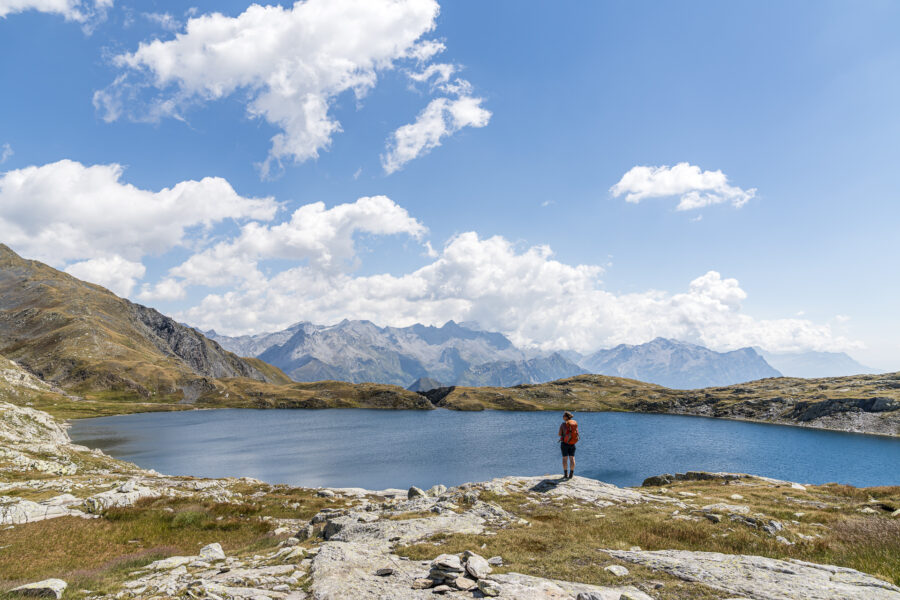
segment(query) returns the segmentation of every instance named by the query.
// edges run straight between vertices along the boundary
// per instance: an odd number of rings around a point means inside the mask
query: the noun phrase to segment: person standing
[[[571,413],[567,411],[563,415],[563,422],[560,426],[559,431],[559,435],[562,454],[562,460],[564,471],[564,479],[571,479],[574,474],[575,460],[574,456],[577,442],[579,438],[578,431],[578,424]]]

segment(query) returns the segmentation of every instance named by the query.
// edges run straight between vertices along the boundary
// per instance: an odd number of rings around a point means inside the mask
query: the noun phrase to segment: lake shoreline
[[[135,600],[152,597],[265,597],[284,600],[392,597],[401,600],[423,600],[444,591],[452,598],[473,597],[469,589],[488,590],[502,598],[573,598],[582,593],[642,600],[721,598],[746,595],[804,600],[820,592],[853,600],[900,600],[900,536],[869,535],[900,527],[900,486],[860,488],[844,485],[801,485],[788,480],[731,473],[692,473],[639,486],[622,487],[580,476],[565,481],[559,474],[472,479],[455,486],[393,489],[274,485],[249,478],[166,476],[73,443],[64,424],[44,412],[0,402],[0,435],[6,447],[0,457],[0,512],[4,525],[0,531],[0,594],[23,584],[57,590],[72,600]],[[575,528],[568,552],[585,559],[559,572],[558,531]],[[724,559],[738,566],[737,575],[717,567]],[[429,411],[428,415],[458,417],[462,413]]]
[[[395,487],[413,483],[427,487],[439,482],[452,484],[498,476],[507,472],[537,475],[559,463],[555,414],[548,411],[436,411],[361,409],[322,410],[220,409],[200,412],[152,413],[73,422],[70,433],[77,442],[163,472],[212,477],[231,475],[251,476],[269,482],[296,485]],[[621,485],[639,485],[647,473],[683,470],[739,471],[821,484],[840,480],[857,485],[894,485],[900,481],[874,476],[892,472],[887,460],[900,461],[900,445],[891,437],[751,421],[675,414],[598,411],[577,413],[583,433],[579,451],[579,474]],[[407,479],[391,479],[395,464],[411,461]],[[474,472],[463,471],[458,456],[469,456]],[[651,440],[656,443],[634,452],[634,440]],[[271,465],[256,465],[260,456],[270,457]],[[293,465],[299,458],[322,466]],[[219,462],[236,465],[230,472],[219,466]],[[442,480],[431,478],[429,468],[441,474]],[[415,448],[411,455],[404,455],[402,448]],[[328,471],[346,474],[334,479]],[[361,470],[362,481],[351,475]],[[874,454],[880,458],[873,461],[865,457]]]

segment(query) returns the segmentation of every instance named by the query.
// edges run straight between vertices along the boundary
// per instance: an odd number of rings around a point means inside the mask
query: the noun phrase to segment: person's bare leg
[[[565,477],[568,471],[567,470],[567,458],[568,457],[564,456],[562,458],[562,464],[564,471],[564,477]]]
[[[570,478],[574,473],[575,461],[574,456],[570,456],[568,458],[569,464],[569,468]]]

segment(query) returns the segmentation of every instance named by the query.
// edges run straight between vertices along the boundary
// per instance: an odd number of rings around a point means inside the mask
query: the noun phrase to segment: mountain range
[[[431,386],[454,385],[511,385],[542,382],[580,374],[584,369],[558,354],[534,355],[517,348],[502,334],[482,330],[450,321],[440,327],[417,324],[409,327],[379,327],[369,321],[343,321],[331,327],[302,322],[280,332],[232,338],[206,330],[205,335],[231,351],[256,357],[278,367],[296,381],[338,380],[356,383],[367,382],[385,383],[409,387],[416,381],[428,379]]]
[[[526,384],[536,384],[587,373],[625,377],[678,389],[691,389],[727,385],[782,375],[753,348],[744,348],[729,352],[717,352],[698,345],[660,338],[638,345],[620,345],[585,355],[572,351],[544,353],[518,348],[501,333],[484,331],[475,324],[450,321],[440,327],[417,324],[409,327],[380,327],[369,321],[344,321],[328,327],[303,321],[282,331],[251,336],[231,337],[207,330],[204,334],[235,353],[256,357],[281,369],[296,381],[337,380],[351,382],[374,382],[398,385],[416,391],[453,386],[487,386],[502,387]]]

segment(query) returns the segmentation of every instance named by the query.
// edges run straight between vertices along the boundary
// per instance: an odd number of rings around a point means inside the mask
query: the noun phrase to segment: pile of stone
[[[501,591],[499,583],[488,578],[492,570],[491,564],[502,565],[502,558],[494,557],[489,560],[471,551],[467,551],[460,555],[448,554],[442,554],[433,560],[427,577],[414,580],[413,587],[417,589],[432,588],[434,593],[447,593],[455,590],[470,591],[479,590],[483,596],[492,597],[499,596]]]

